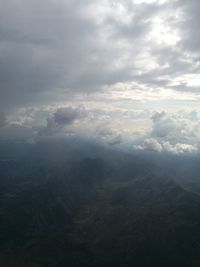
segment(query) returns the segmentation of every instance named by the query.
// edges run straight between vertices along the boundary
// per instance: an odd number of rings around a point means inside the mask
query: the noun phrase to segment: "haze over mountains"
[[[129,153],[91,143],[87,141],[70,138],[70,140],[45,142],[36,144],[21,144],[17,143],[1,144],[1,149],[4,153],[0,160],[0,170],[1,176],[0,185],[0,234],[0,266],[14,267],[29,266],[47,267],[68,266],[192,266],[198,266],[200,262],[199,244],[200,232],[200,207],[199,156],[170,156],[162,153],[158,154],[154,152]]]

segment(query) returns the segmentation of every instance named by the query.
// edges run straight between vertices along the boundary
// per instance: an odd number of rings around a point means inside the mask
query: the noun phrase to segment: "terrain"
[[[11,144],[1,145],[2,155],[0,159],[0,267],[84,267],[175,266],[186,266],[191,267],[200,265],[200,198],[198,186],[199,167],[197,158],[180,158],[150,154],[132,154],[85,143],[79,143],[74,146],[69,143],[63,144],[45,144],[31,145]]]

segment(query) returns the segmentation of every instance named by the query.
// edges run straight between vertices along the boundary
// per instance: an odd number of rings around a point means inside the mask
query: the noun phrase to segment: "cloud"
[[[74,122],[75,120],[83,118],[87,115],[86,111],[83,107],[79,108],[65,107],[67,108],[61,108],[56,111],[53,115],[53,119],[56,124],[61,125],[68,125]]]
[[[200,35],[198,30],[200,21],[198,9],[199,7],[199,3],[197,0],[185,1],[187,0],[182,1],[178,0],[176,5],[181,5],[183,11],[184,19],[181,24],[181,28],[184,34],[183,37],[182,44],[186,50],[191,52],[194,53],[198,53],[199,55],[200,49]]]
[[[149,85],[144,91],[161,86],[161,79],[163,87],[169,87],[173,89],[169,84],[175,75],[184,74],[193,70],[195,60],[185,54],[181,41],[184,37],[181,26],[180,20],[189,21],[184,6],[173,3],[175,2],[143,1],[137,3],[133,1],[92,1],[88,0],[83,3],[73,0],[45,1],[33,0],[28,1],[22,0],[18,1],[12,0],[1,5],[0,18],[0,66],[1,106],[7,109],[27,105],[37,105],[57,101],[67,100],[78,94],[100,91],[107,86],[119,83],[137,82],[141,85]],[[191,11],[198,10],[197,5],[192,0]],[[188,23],[191,33],[193,24]],[[177,49],[172,47],[177,43]],[[177,35],[179,41],[175,40]],[[182,12],[184,16],[180,18]],[[189,91],[191,90],[187,85]]]
[[[188,113],[188,115],[179,113],[179,114],[172,113],[174,114],[172,114],[164,112],[157,112],[151,117],[152,121],[152,130],[151,135],[154,137],[167,140],[183,141],[191,139],[196,137],[199,136],[199,123],[198,118],[196,113],[192,112]]]
[[[166,152],[179,155],[177,154],[193,153],[198,151],[198,147],[196,145],[180,143],[172,144],[170,142],[166,141],[160,141],[153,138],[147,138],[149,139],[145,139],[144,142],[140,145],[135,146],[135,148],[141,150],[145,150],[159,152]]]
[[[7,126],[7,119],[5,114],[4,113],[0,113],[0,128],[5,126],[6,124]]]
[[[134,146],[136,149],[156,151],[159,152],[166,152],[174,154],[191,153],[196,153],[199,149],[199,144],[200,130],[199,117],[198,113],[195,111],[188,112],[182,111],[175,113],[168,113],[164,111],[159,112],[154,112],[151,118],[152,124],[152,128],[142,139],[139,144]]]
[[[10,0],[3,3],[0,10],[0,106],[8,115],[9,123],[16,124],[34,129],[41,125],[39,133],[55,135],[59,133],[64,134],[68,131],[89,135],[95,135],[107,142],[112,143],[120,143],[120,138],[125,139],[137,132],[141,139],[156,139],[159,143],[165,141],[171,144],[196,144],[199,137],[199,124],[196,120],[176,114],[178,110],[185,110],[199,109],[200,98],[199,93],[200,80],[199,76],[200,56],[199,44],[200,36],[198,32],[199,18],[199,2],[195,0],[187,1],[174,0],[170,1],[152,0],[136,0],[132,1],[124,0],[115,1],[109,0],[87,0],[83,1],[71,0],[46,0],[42,1],[36,0]],[[84,105],[94,116],[93,120],[84,120],[84,111],[75,108],[57,108],[67,106],[79,106]],[[112,122],[107,129],[95,132],[104,113]],[[147,113],[144,118],[123,117],[123,114],[133,114],[136,109]],[[150,146],[160,147],[153,142]]]
[[[32,0],[28,2],[23,0],[17,1],[12,0],[1,5],[0,28],[0,64],[1,106],[5,103],[10,106],[13,105],[23,105],[27,103],[37,103],[49,100],[49,95],[54,95],[55,89],[58,93],[58,88],[69,87],[78,77],[82,67],[87,65],[87,58],[91,45],[89,40],[95,31],[93,22],[88,20],[81,11],[83,7],[81,3],[77,5],[74,0],[64,1],[34,1]]]
[[[161,152],[163,150],[162,146],[156,139],[152,138],[149,138],[145,139],[143,143],[141,145],[137,146],[134,147],[137,149],[145,150],[154,151]]]
[[[104,137],[112,135],[112,131],[107,125],[103,123],[103,124],[98,125],[95,132],[96,132],[97,135]]]
[[[111,128],[111,124],[110,127],[106,124],[99,124],[95,131],[95,134],[99,137],[105,142],[110,145],[117,145],[122,143],[122,138],[121,134],[117,132],[117,131]]]
[[[110,145],[117,145],[122,143],[122,137],[119,133],[118,135],[112,136],[108,138],[107,143]]]
[[[179,126],[176,120],[172,117],[168,115],[164,112],[158,113],[160,112],[156,112],[152,117],[153,126],[152,135],[158,137],[164,137],[168,136],[173,133],[175,132],[175,133],[179,130]]]
[[[198,149],[197,145],[187,144],[182,143],[178,143],[174,145],[173,145],[168,142],[163,142],[162,145],[163,151],[169,152],[175,154],[192,153],[197,151]]]
[[[73,125],[75,122],[84,118],[88,115],[84,107],[66,107],[64,108],[60,108],[55,111],[51,117],[47,118],[46,122],[47,120],[46,126],[43,126],[39,128],[38,133],[39,136],[47,136],[52,135],[50,136],[57,135],[64,135],[68,133],[72,133],[73,131],[69,126]]]

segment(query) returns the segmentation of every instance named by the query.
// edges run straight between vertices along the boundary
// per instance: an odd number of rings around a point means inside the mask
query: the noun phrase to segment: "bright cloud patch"
[[[146,150],[158,152],[168,152],[173,154],[177,154],[192,153],[197,151],[198,149],[198,147],[194,145],[181,143],[172,144],[167,141],[168,142],[161,141],[160,143],[158,140],[151,138],[147,139],[145,139],[143,143],[141,145],[137,146],[134,147],[137,149],[142,150]]]

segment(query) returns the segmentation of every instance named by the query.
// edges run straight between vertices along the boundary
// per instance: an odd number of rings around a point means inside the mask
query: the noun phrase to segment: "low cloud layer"
[[[160,141],[153,138],[148,138],[144,140],[144,141],[141,145],[134,147],[137,149],[141,150],[145,150],[159,152],[166,152],[174,154],[181,154],[197,152],[198,151],[198,147],[196,145],[180,143],[171,144],[170,142],[166,141]]]
[[[152,129],[149,134],[149,136],[145,137],[143,141],[140,145],[135,145],[136,149],[149,150],[160,152],[164,151],[165,152],[169,152],[174,154],[189,153],[197,152],[200,146],[199,142],[200,132],[200,126],[198,114],[194,111],[184,115],[184,112],[169,114],[163,111],[164,112],[156,112],[151,116],[152,124]]]

